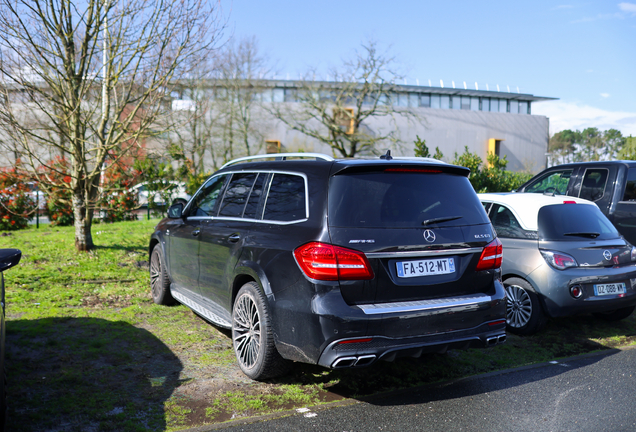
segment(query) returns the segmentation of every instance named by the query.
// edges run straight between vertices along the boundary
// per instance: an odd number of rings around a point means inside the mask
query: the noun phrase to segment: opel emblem
[[[605,260],[609,260],[608,261],[612,259],[612,254],[609,250],[605,250],[603,253],[603,258],[604,256]]]
[[[433,231],[431,230],[425,230],[423,234],[425,240],[430,243],[434,242],[436,239],[436,237]]]

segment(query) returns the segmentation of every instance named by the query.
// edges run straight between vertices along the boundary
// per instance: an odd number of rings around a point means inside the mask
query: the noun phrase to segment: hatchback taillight
[[[561,252],[546,250],[540,250],[540,252],[548,264],[555,268],[559,270],[563,270],[567,268],[574,267],[578,266],[576,259],[570,255]]]
[[[500,268],[502,264],[503,254],[503,248],[502,244],[498,238],[495,238],[492,242],[487,245],[482,252],[478,263],[476,267],[476,271],[488,270],[492,269],[496,269]]]
[[[299,266],[304,273],[311,279],[328,281],[343,280],[367,280],[372,279],[374,275],[369,263],[364,253],[354,250],[324,243],[312,242],[301,246],[294,250],[294,255]]]

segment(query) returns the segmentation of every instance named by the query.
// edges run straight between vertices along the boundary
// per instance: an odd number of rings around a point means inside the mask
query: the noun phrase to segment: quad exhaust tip
[[[491,346],[493,346],[504,343],[506,340],[506,334],[501,334],[503,335],[493,336],[486,339],[486,345],[490,347]]]
[[[365,355],[363,356],[358,356],[342,357],[335,360],[331,367],[335,369],[337,368],[360,367],[367,366],[373,363],[376,359],[376,355]]]

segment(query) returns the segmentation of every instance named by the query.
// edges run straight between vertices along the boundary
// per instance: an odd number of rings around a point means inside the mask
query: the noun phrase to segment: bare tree
[[[264,89],[264,78],[272,72],[267,58],[260,53],[255,36],[237,40],[231,39],[217,52],[211,63],[191,74],[186,78],[179,81],[178,95],[180,99],[174,117],[180,119],[176,123],[181,125],[165,137],[168,143],[166,147],[173,156],[191,165],[195,175],[203,173],[207,169],[217,169],[227,161],[238,156],[254,154],[261,149],[263,141],[263,126],[265,121],[261,108],[261,95]],[[205,167],[206,156],[210,157],[213,166]]]
[[[333,152],[344,157],[353,157],[359,154],[373,154],[378,144],[383,143],[399,144],[401,141],[396,121],[399,116],[411,121],[420,121],[419,117],[410,109],[397,107],[393,98],[397,97],[395,81],[401,77],[394,69],[396,61],[393,57],[379,52],[375,42],[371,41],[362,45],[362,50],[356,52],[351,60],[346,60],[341,68],[334,69],[329,74],[333,81],[319,81],[315,79],[315,73],[311,72],[300,82],[295,94],[286,98],[298,103],[280,103],[271,105],[269,112],[288,127],[330,146]],[[376,118],[389,119],[389,127],[385,129],[371,129],[370,120]]]
[[[197,57],[205,57],[222,30],[217,2],[205,0],[127,0],[0,0],[0,71],[6,104],[0,115],[1,139],[18,149],[23,169],[39,179],[43,189],[67,188],[71,192],[75,224],[75,245],[79,251],[93,248],[91,229],[94,207],[97,200],[102,171],[106,164],[120,160],[136,150],[149,138],[162,132],[154,128],[171,108],[168,102],[174,79],[185,72],[181,65],[191,66]],[[59,173],[59,164],[50,163],[49,157],[53,152],[68,158],[69,173]],[[55,181],[61,174],[69,176],[70,182]],[[42,175],[50,171],[59,175]]]

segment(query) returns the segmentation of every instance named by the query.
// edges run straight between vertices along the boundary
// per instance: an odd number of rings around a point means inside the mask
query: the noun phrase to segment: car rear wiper
[[[575,236],[586,237],[595,238],[599,236],[601,234],[597,232],[572,232],[570,233],[565,233],[562,235],[567,236]]]
[[[462,216],[449,216],[447,217],[442,217],[425,220],[422,223],[422,225],[429,225],[438,223],[443,222],[455,220],[464,217]]]

